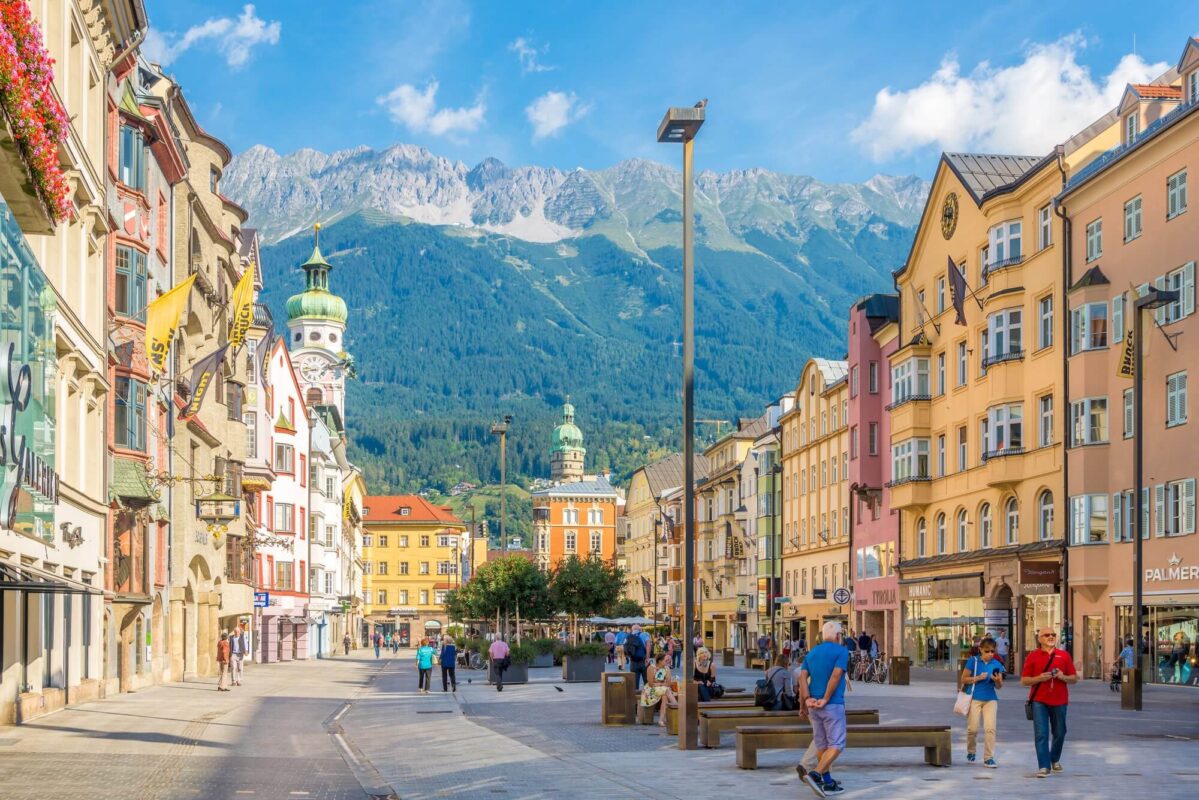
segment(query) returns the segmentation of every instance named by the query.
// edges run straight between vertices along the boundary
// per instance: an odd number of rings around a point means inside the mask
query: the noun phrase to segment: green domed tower
[[[347,365],[351,363],[344,347],[343,337],[348,316],[346,302],[329,290],[329,274],[333,267],[323,256],[319,247],[319,224],[315,226],[316,236],[313,252],[302,266],[306,276],[305,290],[289,298],[286,305],[288,317],[289,347],[301,381],[307,405],[334,405],[344,414],[344,384]]]
[[[551,479],[556,482],[573,482],[582,480],[584,476],[584,460],[586,451],[583,445],[583,436],[581,430],[575,425],[574,418],[575,410],[568,395],[563,407],[563,421],[553,431],[551,438]]]

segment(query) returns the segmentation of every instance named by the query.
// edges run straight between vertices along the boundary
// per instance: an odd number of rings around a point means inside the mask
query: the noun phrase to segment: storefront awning
[[[102,595],[101,590],[78,581],[55,575],[33,567],[14,565],[0,562],[0,591],[19,591],[25,593],[60,594],[85,594]]]
[[[424,623],[424,627],[427,629],[439,629],[442,627],[440,622],[435,620],[429,620]]]

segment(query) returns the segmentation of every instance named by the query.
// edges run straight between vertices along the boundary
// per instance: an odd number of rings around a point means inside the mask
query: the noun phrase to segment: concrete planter
[[[535,656],[529,667],[536,668],[552,668],[554,665],[554,657],[552,652],[549,653],[539,654]]]
[[[528,671],[529,665],[525,663],[512,663],[510,667],[504,672],[504,685],[524,684],[528,682]],[[488,674],[488,683],[494,685],[496,682],[496,676],[494,671],[493,662],[489,661]]]
[[[599,682],[605,670],[605,657],[601,655],[593,656],[564,657],[562,669],[563,680],[570,682]]]
[[[24,234],[51,235],[56,228],[48,209],[35,189],[33,176],[22,156],[11,130],[6,114],[0,113],[0,191],[12,214]]]

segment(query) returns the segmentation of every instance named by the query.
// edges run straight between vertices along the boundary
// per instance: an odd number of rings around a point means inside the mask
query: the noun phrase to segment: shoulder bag
[[[1031,721],[1034,719],[1033,708],[1033,703],[1035,695],[1041,684],[1039,683],[1031,687],[1028,699],[1025,704],[1025,711],[1027,720]],[[1045,666],[1044,671],[1048,671],[1057,652],[1055,648],[1051,654]]]
[[[963,716],[968,716],[974,691],[977,684],[972,682],[969,693],[963,689],[958,691],[954,707],[954,713]],[[978,676],[977,665],[976,661],[972,678]],[[972,661],[978,657],[972,657]]]

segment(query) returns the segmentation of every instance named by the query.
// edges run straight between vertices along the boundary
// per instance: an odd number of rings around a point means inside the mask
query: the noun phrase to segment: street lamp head
[[[703,99],[693,107],[673,107],[669,108],[658,128],[657,139],[658,143],[680,143],[692,140],[704,122],[705,116],[705,108],[707,101]]]
[[[1138,311],[1144,309],[1155,309],[1178,301],[1180,296],[1179,292],[1175,290],[1167,290],[1149,289],[1145,294],[1135,299],[1134,306]]]

